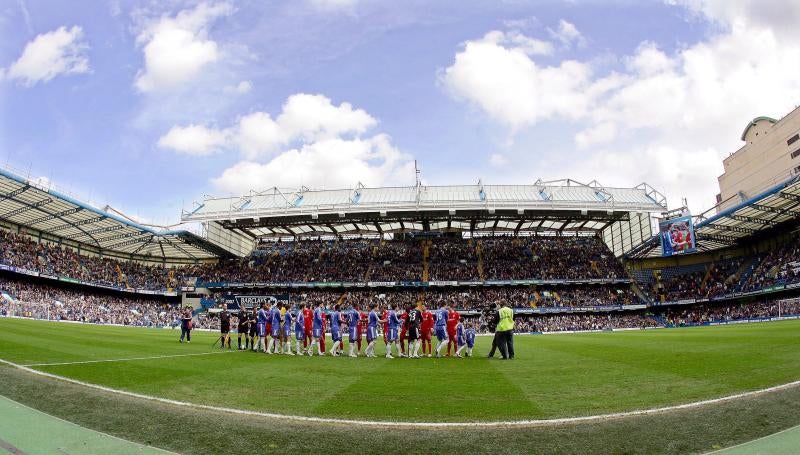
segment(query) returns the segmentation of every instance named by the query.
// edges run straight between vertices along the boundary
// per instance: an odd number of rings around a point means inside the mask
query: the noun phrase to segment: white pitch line
[[[313,423],[339,424],[378,427],[454,428],[473,427],[524,427],[551,426],[599,421],[649,415],[696,408],[712,404],[721,403],[787,389],[800,385],[800,380],[762,389],[735,394],[717,398],[657,408],[587,416],[561,418],[506,421],[443,422],[381,421],[303,416],[263,412],[230,408],[199,404],[141,394],[107,387],[81,381],[37,370],[2,359],[0,363],[5,364],[30,373],[102,391],[155,402],[179,406],[225,413]]]
[[[21,366],[30,367],[53,366],[67,365],[88,364],[96,363],[117,362],[143,360],[148,360],[180,357],[199,356],[230,353],[235,352],[241,352],[239,351],[217,351],[215,352],[195,353],[185,354],[165,355],[145,357],[124,358],[116,359],[104,359],[67,362],[44,363],[25,364]]]

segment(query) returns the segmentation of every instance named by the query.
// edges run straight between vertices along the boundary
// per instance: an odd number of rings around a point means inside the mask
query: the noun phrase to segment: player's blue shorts
[[[313,328],[312,331],[312,337],[315,338],[321,338],[322,336],[322,329],[320,328]]]
[[[350,327],[348,332],[349,338],[349,342],[352,343],[356,342],[358,339],[357,327]]]
[[[302,327],[301,329],[297,329],[295,333],[295,336],[298,341],[303,340],[304,340],[305,336],[305,331]]]
[[[271,334],[273,338],[278,338],[280,335],[280,326],[278,325],[273,324],[272,330]]]
[[[472,338],[467,338],[467,345],[469,348],[473,348],[474,346],[474,341],[475,341],[474,337]]]
[[[341,332],[338,330],[332,330],[331,333],[331,337],[334,342],[341,341]]]
[[[465,344],[465,340],[464,336],[457,336],[456,339],[457,346],[462,346]]]
[[[388,331],[387,341],[397,341],[398,337],[398,333],[396,328],[390,328]]]
[[[440,326],[435,328],[435,333],[438,341],[442,342],[440,341],[448,340],[448,337],[445,326]]]
[[[292,329],[291,331],[291,326],[290,324],[286,324],[284,328],[284,337],[288,339],[289,338],[291,337]]]
[[[260,337],[265,337],[266,335],[266,324],[262,323],[257,323],[257,335]]]
[[[367,334],[366,339],[367,337],[367,342],[371,342],[375,340],[377,337],[377,332],[376,327],[368,327]]]

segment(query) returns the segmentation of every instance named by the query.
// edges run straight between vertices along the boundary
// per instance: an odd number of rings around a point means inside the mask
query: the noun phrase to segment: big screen
[[[670,256],[678,254],[684,254],[696,251],[696,240],[691,216],[684,216],[677,218],[663,221],[659,223],[659,232],[661,240],[662,252],[662,256]]]

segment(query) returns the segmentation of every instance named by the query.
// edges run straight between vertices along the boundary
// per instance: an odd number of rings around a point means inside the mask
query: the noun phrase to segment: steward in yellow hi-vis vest
[[[514,329],[513,310],[506,306],[502,306],[499,311],[499,321],[496,330],[498,332],[512,330]]]
[[[514,327],[513,310],[504,303],[498,312],[499,320],[496,330],[497,343],[503,359],[514,359],[513,333]]]

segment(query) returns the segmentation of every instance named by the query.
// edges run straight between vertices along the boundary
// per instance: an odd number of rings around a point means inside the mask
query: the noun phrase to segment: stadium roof
[[[625,218],[631,213],[646,214],[666,211],[665,197],[645,183],[633,188],[606,188],[595,181],[585,184],[570,179],[548,182],[539,181],[531,185],[485,185],[480,182],[473,185],[427,186],[368,188],[361,185],[351,189],[322,190],[273,188],[239,197],[207,198],[182,215],[183,222],[216,222],[226,229],[243,233],[251,238],[304,235],[332,235],[446,230],[457,231],[600,231],[615,221]]]
[[[699,251],[710,251],[736,245],[758,236],[776,227],[796,221],[800,218],[800,176],[795,176],[754,197],[724,211],[711,215],[712,212],[716,212],[716,206],[694,218],[697,247]],[[660,238],[657,235],[625,254],[629,257],[652,257],[661,256]]]
[[[148,256],[159,259],[205,259],[229,254],[227,251],[188,231],[145,226],[128,219],[121,215],[99,209],[57,191],[51,188],[20,176],[7,169],[0,168],[0,219],[14,224],[87,245],[97,249],[125,254]]]

